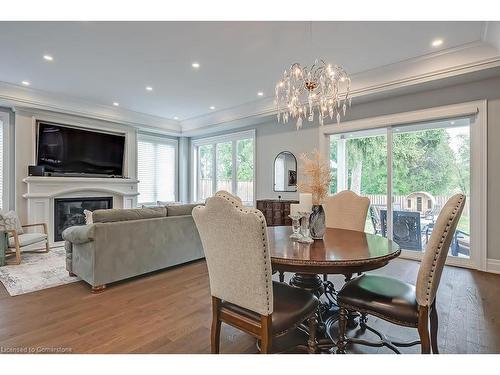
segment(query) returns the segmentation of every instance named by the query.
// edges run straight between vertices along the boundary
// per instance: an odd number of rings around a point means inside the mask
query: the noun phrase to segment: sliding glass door
[[[467,202],[449,251],[450,257],[471,258],[471,232],[470,228],[471,186],[470,118],[466,117],[439,121],[412,124],[330,135],[330,161],[334,178],[331,185],[331,194],[348,189],[369,198],[371,203],[366,224],[365,231],[393,239],[400,245],[405,255],[418,258],[424,250],[434,228],[434,225],[442,207],[452,195],[462,191],[467,197]]]
[[[408,125],[392,128],[393,134],[392,150],[393,160],[393,237],[405,250],[420,252],[424,250],[432,232],[437,218],[442,208],[451,196],[460,192],[466,194],[467,202],[451,244],[449,256],[470,258],[470,228],[469,224],[470,210],[470,118],[443,121]]]
[[[330,160],[333,178],[330,189],[332,194],[344,190],[351,190],[359,195],[368,197],[372,203],[365,227],[366,232],[381,234],[381,229],[379,217],[382,209],[386,207],[387,203],[387,138],[386,129],[377,129],[373,130],[353,132],[330,136]]]

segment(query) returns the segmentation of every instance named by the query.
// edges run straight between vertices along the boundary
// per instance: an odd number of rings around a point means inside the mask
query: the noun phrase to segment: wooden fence
[[[241,198],[243,202],[253,202],[253,181],[237,181],[237,195]],[[199,191],[201,197],[208,197],[216,193],[212,191],[212,179],[200,179]],[[217,180],[217,190],[224,190],[232,192],[232,180]]]

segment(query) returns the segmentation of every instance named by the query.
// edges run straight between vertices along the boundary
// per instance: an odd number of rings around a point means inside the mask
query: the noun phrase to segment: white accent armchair
[[[1,218],[0,229],[9,235],[7,250],[5,254],[6,258],[11,257],[15,257],[15,261],[11,264],[17,265],[21,263],[21,252],[40,252],[47,253],[50,249],[48,240],[47,223],[42,223],[21,225],[17,216],[14,211],[6,212],[1,214]],[[35,228],[38,227],[42,228],[42,232],[25,232],[24,229],[29,228]]]

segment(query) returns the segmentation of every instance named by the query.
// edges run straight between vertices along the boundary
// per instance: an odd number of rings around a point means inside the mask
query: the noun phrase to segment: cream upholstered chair
[[[325,213],[325,224],[327,228],[337,228],[358,231],[364,231],[367,214],[370,203],[370,198],[362,197],[351,191],[347,190],[338,193],[325,199],[323,205]]]
[[[224,190],[221,190],[217,192],[216,191],[215,196],[222,197],[231,202],[235,204],[234,205],[242,207],[243,205],[241,198],[228,192]]]
[[[450,198],[439,214],[435,226],[428,243],[418,273],[416,286],[386,276],[371,274],[365,274],[346,283],[338,294],[337,298],[340,308],[338,353],[345,352],[346,339],[345,334],[347,310],[355,310],[366,314],[370,314],[399,325],[417,328],[419,333],[422,353],[430,353],[431,347],[433,353],[438,354],[437,338],[438,326],[438,317],[436,307],[436,295],[442,273],[452,239],[465,204],[466,197],[462,194],[457,194]],[[379,335],[383,340],[377,343],[369,343],[365,341],[356,339],[349,339],[350,342],[375,346],[385,345],[395,351],[395,346],[410,346],[420,342],[406,343],[397,343],[391,342]],[[364,328],[370,328],[366,326],[366,322],[362,321]],[[430,338],[428,323],[430,317]]]
[[[21,263],[21,252],[48,252],[50,248],[49,249],[47,226],[45,223],[35,224],[21,225],[17,215],[14,211],[0,212],[0,231],[4,231],[8,233],[8,247],[6,253],[6,257],[15,257],[15,261],[13,264],[17,265]],[[25,232],[24,229],[34,227],[41,227],[43,232]]]
[[[211,353],[218,353],[219,349],[221,322],[226,323],[246,332],[261,340],[261,353],[271,352],[272,338],[281,335],[298,326],[307,318],[310,328],[309,351],[316,352],[316,341],[315,337],[316,323],[315,313],[318,306],[318,299],[308,291],[272,281],[270,255],[268,249],[267,229],[265,219],[261,212],[252,208],[243,208],[233,196],[221,193],[206,200],[205,206],[198,206],[193,209],[193,217],[199,232],[205,254],[209,275],[213,316],[211,334]]]
[[[328,228],[337,228],[349,230],[359,231],[363,232],[365,228],[365,223],[370,202],[369,198],[362,197],[351,191],[347,190],[338,193],[332,196],[328,196],[324,201],[323,206],[325,213],[325,226]],[[323,278],[326,283],[328,274],[327,276],[326,273]],[[345,275],[347,280],[351,278],[351,275]]]

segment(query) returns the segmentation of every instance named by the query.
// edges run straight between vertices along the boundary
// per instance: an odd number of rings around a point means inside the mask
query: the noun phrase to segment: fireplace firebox
[[[87,198],[58,198],[54,199],[54,242],[62,241],[62,233],[66,228],[77,225],[85,225],[85,219],[84,210],[93,211],[99,209],[108,209],[113,207],[113,197],[89,197]]]

